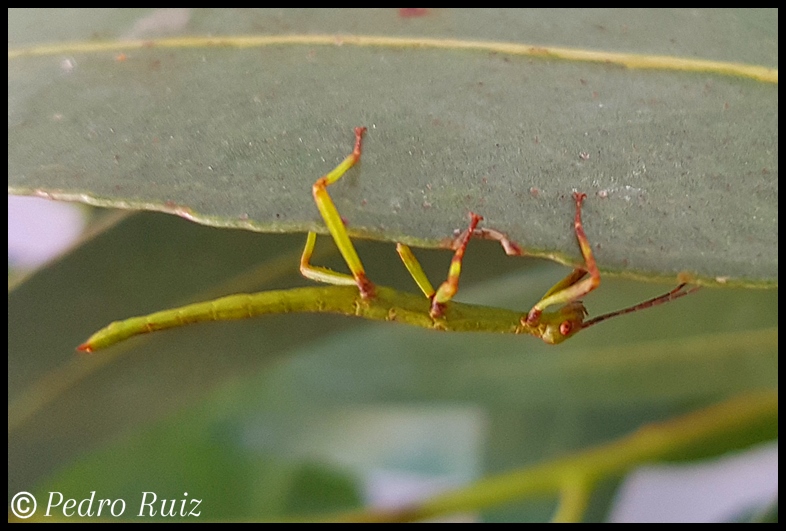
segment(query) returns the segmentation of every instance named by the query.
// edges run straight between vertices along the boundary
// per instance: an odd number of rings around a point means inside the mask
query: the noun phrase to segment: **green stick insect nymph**
[[[308,233],[299,269],[305,277],[331,285],[245,294],[239,294],[115,322],[98,331],[79,347],[79,351],[90,352],[108,347],[133,336],[198,322],[241,319],[272,313],[337,313],[369,319],[400,322],[432,329],[452,331],[482,331],[533,335],[550,344],[559,344],[582,330],[613,317],[655,306],[684,296],[698,289],[681,284],[669,292],[631,307],[586,320],[587,312],[580,299],[598,287],[600,276],[589,242],[582,226],[581,209],[586,194],[573,193],[576,207],[574,229],[585,263],[556,284],[525,314],[504,309],[465,304],[452,301],[458,287],[464,253],[482,217],[472,213],[469,228],[459,237],[446,280],[435,290],[409,247],[398,243],[397,251],[407,269],[426,298],[374,284],[370,281],[327,188],[338,181],[360,158],[364,127],[355,128],[355,149],[338,166],[315,182],[312,188],[315,203],[351,274],[342,273],[310,264],[317,233]],[[560,304],[559,308],[549,313],[545,309]]]

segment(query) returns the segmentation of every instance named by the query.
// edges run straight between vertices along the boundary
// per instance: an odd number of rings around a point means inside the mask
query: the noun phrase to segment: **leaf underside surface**
[[[107,34],[52,46],[46,35],[9,36],[9,192],[80,201],[101,206],[165,211],[213,226],[268,232],[325,231],[310,194],[311,185],[352,150],[354,126],[368,126],[362,162],[329,190],[353,237],[403,242],[424,247],[446,246],[456,229],[465,228],[470,210],[486,217],[483,226],[500,230],[530,254],[572,264],[582,263],[572,228],[574,189],[589,194],[583,217],[602,272],[673,281],[680,272],[703,284],[770,286],[777,284],[778,104],[777,70],[774,83],[719,71],[628,68],[618,63],[555,58],[547,46],[632,53],[644,58],[665,55],[764,65],[777,64],[777,23],[756,12],[689,21],[684,12],[676,23],[691,28],[684,41],[672,41],[643,22],[646,15],[623,11],[601,26],[590,11],[574,23],[583,28],[584,37],[544,33],[554,13],[451,13],[435,11],[417,20],[375,10],[340,17],[327,39],[314,38],[315,20],[262,11],[250,16],[271,40],[249,41],[231,34],[254,34],[249,20],[232,31],[197,10],[175,35],[231,35],[224,38],[163,39],[143,33]],[[748,31],[747,49],[713,47],[709,34]],[[480,39],[544,46],[506,53],[491,46],[466,47],[461,44]],[[409,40],[339,38],[339,34],[373,34],[375,26],[383,36]],[[433,29],[441,17],[449,17],[451,29]]]

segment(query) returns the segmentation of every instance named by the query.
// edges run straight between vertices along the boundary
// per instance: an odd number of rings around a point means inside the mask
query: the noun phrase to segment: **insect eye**
[[[572,330],[573,328],[573,324],[569,321],[565,321],[560,324],[560,325],[559,329],[561,334],[564,336],[568,335]]]

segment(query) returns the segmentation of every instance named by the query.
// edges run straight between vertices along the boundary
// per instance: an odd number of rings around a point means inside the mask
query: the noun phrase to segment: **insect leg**
[[[396,249],[401,259],[408,271],[415,281],[418,286],[427,298],[431,300],[436,292],[432,285],[428,279],[419,262],[414,255],[410,248],[406,245],[401,243],[397,243]]]
[[[526,324],[531,325],[537,324],[544,309],[555,304],[572,302],[581,298],[599,286],[600,282],[600,274],[593,255],[590,244],[583,229],[581,217],[581,205],[587,194],[579,193],[574,193],[574,198],[576,202],[576,212],[574,222],[575,233],[585,261],[585,267],[576,269],[564,279],[551,288],[538,303],[533,306],[526,319]],[[583,278],[588,274],[589,278]]]
[[[325,267],[315,266],[310,264],[310,259],[313,253],[317,235],[313,232],[309,232],[302,256],[301,255],[300,270],[301,274],[307,278],[317,281],[337,285],[353,285],[357,284],[354,276],[334,271]]]
[[[314,233],[309,233],[303,255],[301,259],[300,271],[305,277],[326,283],[344,285],[353,283],[357,285],[363,298],[373,297],[374,286],[367,278],[361,261],[348,235],[343,221],[327,191],[327,186],[336,182],[360,159],[361,153],[362,135],[366,132],[366,127],[357,127],[355,131],[356,140],[353,152],[349,155],[333,170],[316,181],[312,187],[313,197],[329,231],[352,274],[351,276],[333,271],[326,268],[313,266],[309,262],[316,237]]]
[[[398,242],[396,249],[402,261],[410,274],[426,297],[432,301],[431,313],[432,317],[439,317],[444,309],[444,305],[454,296],[458,289],[458,284],[463,256],[468,243],[475,231],[476,225],[484,218],[471,213],[471,221],[469,229],[462,233],[449,270],[448,279],[440,286],[439,290],[435,290],[427,277],[420,264],[408,246]]]
[[[430,313],[433,318],[441,316],[446,303],[451,300],[458,290],[458,286],[461,269],[461,265],[465,250],[469,241],[472,236],[477,225],[483,218],[473,213],[470,213],[471,221],[466,235],[461,242],[452,259],[449,269],[447,280],[441,284],[433,296]]]

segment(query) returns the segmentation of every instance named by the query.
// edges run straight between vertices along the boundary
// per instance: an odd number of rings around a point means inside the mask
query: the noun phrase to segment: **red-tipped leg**
[[[467,246],[474,232],[477,225],[484,218],[471,212],[471,221],[468,229],[453,257],[450,266],[448,276],[446,281],[442,283],[433,297],[430,313],[433,318],[441,317],[446,303],[451,300],[458,290],[459,279],[460,277],[462,260]]]
[[[574,225],[576,236],[586,264],[583,268],[577,268],[569,275],[550,289],[538,303],[521,320],[521,324],[550,344],[558,344],[579,331],[610,318],[648,308],[671,301],[696,291],[698,287],[685,289],[686,283],[682,283],[674,289],[667,293],[636,305],[585,321],[586,311],[579,299],[596,288],[600,282],[600,275],[588,240],[584,231],[581,216],[581,207],[586,195],[581,193],[574,193],[576,204],[576,211]],[[543,313],[545,308],[563,302],[563,307],[554,312]]]
[[[569,275],[550,289],[544,296],[530,311],[525,319],[524,324],[532,326],[537,325],[544,309],[555,304],[566,304],[581,298],[598,287],[600,283],[600,275],[590,245],[583,228],[581,213],[582,204],[587,194],[573,193],[576,204],[576,211],[574,221],[574,229],[585,263],[585,267],[576,269]],[[590,278],[583,279],[588,273]]]
[[[374,286],[366,276],[362,263],[347,233],[345,225],[326,188],[337,181],[352,167],[357,163],[361,156],[363,135],[366,131],[366,127],[358,127],[354,129],[356,138],[353,152],[349,155],[333,170],[316,181],[312,187],[313,197],[329,231],[350,270],[352,275],[336,272],[323,267],[311,266],[310,261],[316,237],[315,233],[309,233],[301,260],[300,270],[303,275],[313,280],[339,285],[356,284],[363,298],[371,298],[374,294]]]

